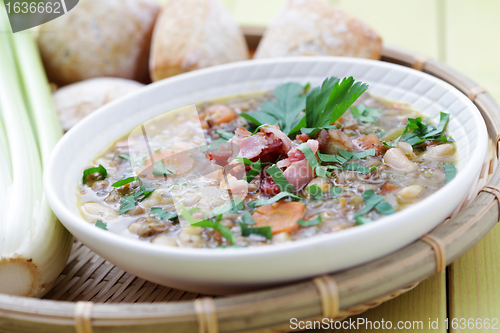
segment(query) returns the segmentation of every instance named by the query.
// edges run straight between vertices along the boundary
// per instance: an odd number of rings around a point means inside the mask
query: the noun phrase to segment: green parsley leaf
[[[336,196],[341,194],[342,192],[342,188],[340,187],[333,187],[332,186],[331,191],[332,196]]]
[[[384,215],[390,215],[395,213],[395,211],[393,208],[387,201],[383,200],[375,206],[375,208],[379,214]]]
[[[371,170],[361,164],[355,163],[349,163],[344,166],[343,170],[349,171],[353,171],[360,172],[364,174],[368,174],[370,171]]]
[[[255,224],[255,222],[251,215],[248,211],[244,211],[242,215],[241,215],[243,223],[245,223],[247,225],[251,225]]]
[[[271,102],[266,102],[261,104],[261,110],[249,113],[241,113],[241,116],[254,125],[260,126],[265,124],[276,123],[280,126],[281,131],[288,135],[292,133],[290,132],[297,126],[301,119],[299,115],[305,108],[306,95],[304,93],[304,88],[300,85],[296,83],[289,83],[278,86],[273,92],[277,101]]]
[[[133,195],[129,195],[131,196],[126,196],[121,198],[121,205],[119,210],[119,214],[121,215],[134,208],[136,204],[136,197]]]
[[[280,193],[271,198],[268,199],[262,198],[256,201],[254,201],[250,203],[249,204],[250,207],[254,207],[271,204],[280,200],[286,197],[289,197],[293,199],[299,200],[302,198],[298,196],[287,192],[280,192]]]
[[[351,112],[354,118],[358,119],[360,121],[367,123],[375,123],[376,121],[375,117],[376,118],[380,117],[383,111],[379,109],[367,107],[364,105],[357,106],[359,107],[353,106],[351,108]]]
[[[322,196],[324,193],[322,189],[316,184],[314,184],[312,185],[307,187],[306,190],[313,196]]]
[[[318,215],[315,219],[306,221],[301,219],[300,219],[296,222],[300,225],[305,227],[317,225],[322,222],[322,220],[321,215]]]
[[[449,120],[449,116],[451,115],[441,112],[440,115],[440,120],[438,125],[436,129],[429,132],[424,136],[424,138],[428,138],[441,135],[442,133],[445,129]]]
[[[389,203],[385,201],[383,195],[377,195],[373,190],[363,191],[362,196],[365,202],[365,207],[360,211],[354,215],[354,217],[358,224],[365,224],[371,222],[372,220],[368,218],[361,216],[366,214],[375,208],[379,214],[384,215],[389,215],[395,213],[394,209]]]
[[[260,174],[262,166],[260,159],[258,161],[254,163],[251,170],[249,170],[245,176],[245,180],[249,183],[258,175]]]
[[[216,134],[217,132],[221,137],[223,139],[227,141],[234,137],[234,133],[231,133],[226,131],[222,129],[218,130],[216,130]]]
[[[421,118],[408,118],[406,127],[404,131],[400,137],[393,141],[393,144],[389,144],[383,141],[383,144],[390,147],[395,147],[395,143],[399,142],[401,140],[411,145],[417,145],[429,140],[441,142],[453,142],[452,138],[447,138],[443,133],[449,120],[449,114],[442,112],[440,114],[440,120],[438,126],[436,127],[424,123]]]
[[[112,184],[112,187],[120,187],[130,183],[134,181],[139,180],[139,177],[136,177],[132,176],[134,177],[129,177],[122,180],[116,182]]]
[[[304,155],[310,166],[312,170],[314,170],[316,174],[320,177],[324,177],[328,174],[325,170],[321,168],[319,162],[318,162],[314,153],[310,147],[305,143],[303,143],[296,147],[296,148],[301,151]]]
[[[117,156],[123,159],[125,159],[131,161],[131,159],[129,155],[125,154],[121,154]]]
[[[362,225],[367,224],[373,222],[373,220],[367,217],[357,216],[355,216],[355,219],[358,225]]]
[[[86,177],[91,174],[96,173],[96,172],[101,174],[104,178],[104,179],[107,178],[107,171],[100,163],[98,167],[87,168],[89,169],[84,170],[82,179],[82,183],[85,184],[86,182]]]
[[[108,230],[107,227],[107,225],[100,220],[97,220],[95,224],[95,226],[100,228],[104,230]]]
[[[240,222],[239,224],[240,224],[242,236],[250,236],[251,234],[255,234],[259,235],[264,236],[268,239],[272,239],[272,232],[271,227],[267,226],[263,227],[249,227],[245,225],[246,224]]]
[[[208,228],[211,228],[218,231],[229,243],[234,244],[235,244],[236,240],[235,235],[226,227],[220,223],[218,222],[214,222],[206,220],[201,221],[190,224],[193,226]],[[183,215],[185,218],[184,214]]]
[[[177,213],[169,213],[163,210],[162,208],[158,207],[152,207],[151,209],[154,214],[159,218],[165,220],[171,220],[177,217]]]
[[[307,128],[323,128],[330,125],[343,115],[348,108],[368,89],[368,85],[360,82],[356,82],[352,77],[344,78],[341,83],[338,77],[332,77],[326,79],[321,86],[313,89],[309,92],[306,102],[306,114],[305,116]],[[314,130],[310,135],[316,134],[319,130]]]
[[[153,169],[153,175],[158,177],[165,176],[169,175],[176,174],[176,171],[173,169],[165,166],[163,162],[160,160],[156,161],[155,161]]]
[[[340,155],[336,155],[322,154],[318,152],[318,156],[322,162],[333,163],[345,164],[348,160],[342,156]]]
[[[273,179],[276,184],[280,189],[283,192],[294,191],[296,190],[288,181],[285,177],[283,173],[277,166],[278,165],[273,165],[266,170],[268,174],[272,176]]]
[[[303,127],[300,129],[303,134],[308,134],[314,133],[314,134],[323,129],[328,129],[339,128],[342,126],[340,125],[334,124],[336,125],[324,126],[317,127],[311,128]]]
[[[445,171],[446,183],[450,182],[456,175],[457,171],[457,170],[453,162],[449,163],[443,163],[444,169]]]

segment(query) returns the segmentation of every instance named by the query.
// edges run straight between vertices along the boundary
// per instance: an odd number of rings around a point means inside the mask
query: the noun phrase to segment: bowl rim
[[[47,162],[44,172],[43,179],[44,191],[50,206],[64,224],[68,223],[79,232],[86,234],[98,241],[104,242],[117,247],[126,247],[139,253],[146,253],[150,255],[161,256],[169,255],[186,258],[206,258],[210,257],[225,258],[252,256],[266,254],[275,254],[285,251],[302,249],[342,239],[344,242],[350,239],[368,236],[375,230],[379,230],[390,227],[399,221],[402,214],[418,214],[420,207],[440,197],[452,196],[460,183],[465,181],[480,170],[487,150],[487,145],[480,142],[487,142],[487,132],[484,120],[476,106],[463,94],[456,88],[444,81],[425,73],[402,66],[375,60],[346,57],[290,57],[286,58],[254,59],[215,66],[178,75],[148,85],[132,93],[106,104],[86,117],[64,135],[54,148]],[[137,99],[145,92],[167,86],[205,74],[215,73],[222,70],[234,69],[278,63],[315,63],[320,62],[333,63],[342,62],[363,64],[389,68],[397,67],[404,72],[427,79],[455,93],[460,100],[467,105],[467,109],[472,111],[475,126],[478,130],[478,144],[472,152],[470,160],[464,168],[458,172],[454,179],[434,193],[421,201],[391,215],[380,218],[376,223],[345,229],[340,232],[318,235],[296,241],[257,247],[212,249],[204,248],[186,248],[162,246],[158,246],[141,241],[130,241],[130,239],[114,233],[103,230],[84,220],[82,216],[73,212],[59,199],[59,195],[51,179],[51,172],[54,168],[66,144],[75,135],[92,125],[94,118],[98,118],[109,109],[113,108],[117,105],[126,103],[130,100]]]

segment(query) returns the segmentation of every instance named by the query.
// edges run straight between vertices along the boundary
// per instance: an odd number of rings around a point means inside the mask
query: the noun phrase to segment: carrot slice
[[[237,116],[236,114],[232,109],[225,105],[220,104],[216,104],[211,106],[210,106],[205,110],[207,115],[206,120],[210,120],[215,124],[227,123],[228,122],[232,120]]]
[[[259,227],[270,226],[273,234],[277,234],[283,232],[291,232],[299,228],[297,221],[303,217],[305,212],[305,206],[299,202],[289,202],[279,201],[272,204],[259,207],[256,212],[252,216],[256,222],[254,226]]]
[[[358,148],[363,151],[370,149],[376,149],[376,155],[380,155],[382,152],[382,148],[383,148],[380,140],[376,135],[372,134],[368,135],[366,135],[353,140],[354,145]]]

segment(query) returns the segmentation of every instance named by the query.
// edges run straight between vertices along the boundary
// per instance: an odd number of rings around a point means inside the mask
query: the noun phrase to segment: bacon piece
[[[300,150],[294,148],[289,151],[288,156],[288,162],[291,162],[290,166],[284,171],[284,176],[288,181],[297,191],[301,189],[306,185],[314,178],[315,174],[314,170],[310,166],[304,155]],[[318,141],[310,139],[305,143],[310,147],[314,154],[318,151],[319,145]]]
[[[260,159],[262,163],[272,162],[273,163],[281,156],[279,155],[284,155],[283,144],[283,143],[280,139],[276,139],[270,143],[264,148],[262,149],[261,153],[257,156],[251,159],[254,162]]]
[[[273,196],[281,192],[280,188],[278,186],[270,176],[266,176],[261,183],[261,188],[262,192],[264,195]]]
[[[307,142],[310,138],[308,134],[300,134],[296,136],[296,141],[299,143]]]
[[[278,126],[274,125],[269,125],[261,128],[261,132],[270,133],[274,134],[274,139],[279,139],[282,141],[283,145],[284,152],[287,153],[294,145],[290,138],[284,133],[280,130]]]
[[[372,134],[368,135],[362,136],[354,140],[353,139],[353,143],[357,149],[363,151],[371,149],[375,149],[376,150],[376,154],[377,156],[381,154],[382,152],[383,147],[380,140],[376,135]]]
[[[240,149],[239,155],[238,156],[247,158],[252,159],[260,154],[265,147],[267,147],[268,143],[264,136],[258,135],[251,135],[252,133],[242,127],[238,127],[238,128],[235,132],[235,136],[229,141],[238,145]]]
[[[283,174],[288,181],[297,191],[302,189],[306,185],[314,178],[314,172],[309,165],[308,161],[305,159],[297,162],[293,162],[291,166],[286,169]]]

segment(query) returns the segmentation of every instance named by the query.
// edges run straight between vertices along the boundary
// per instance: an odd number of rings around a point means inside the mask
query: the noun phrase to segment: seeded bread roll
[[[248,51],[243,34],[226,9],[215,0],[170,0],[162,10],[154,29],[150,61],[150,73],[154,82],[171,76],[193,70],[230,62],[248,59]]]
[[[331,56],[347,56],[374,59],[380,59],[382,48],[382,40],[369,26],[334,5],[318,0],[289,0],[285,6],[279,11],[266,31],[256,51],[255,58],[264,58],[294,56],[312,56],[316,55]]]
[[[59,85],[64,85],[84,80],[89,78],[107,76],[138,80],[145,83],[149,80],[148,65],[151,37],[155,21],[160,8],[155,0],[85,0],[79,2],[75,8],[66,14],[41,26],[38,41],[41,54],[49,79]]]

